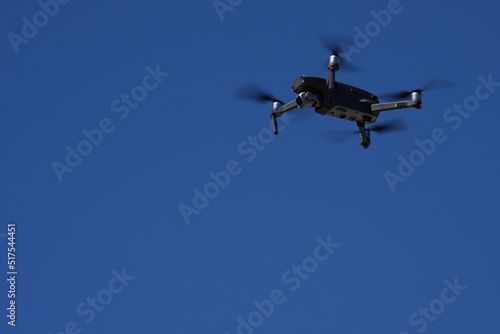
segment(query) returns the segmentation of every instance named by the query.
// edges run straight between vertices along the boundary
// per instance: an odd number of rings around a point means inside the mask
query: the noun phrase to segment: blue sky
[[[112,1],[59,1],[5,3],[0,15],[1,47],[0,145],[2,154],[0,213],[1,284],[2,331],[24,333],[130,333],[153,332],[192,333],[499,333],[499,287],[498,166],[496,110],[500,99],[497,35],[500,27],[497,4],[417,1],[237,1],[213,1]],[[320,136],[324,130],[355,130],[354,123],[299,110],[311,116],[302,121],[283,118],[280,136],[269,136],[269,106],[234,98],[235,90],[251,81],[287,101],[295,98],[289,87],[298,75],[326,76],[325,63],[329,56],[316,37],[322,33],[355,37],[360,31],[369,35],[351,60],[364,70],[358,73],[338,72],[336,79],[377,94],[419,87],[435,76],[456,82],[456,88],[423,93],[424,107],[382,113],[379,122],[403,118],[410,131],[373,136],[371,149],[364,150],[356,137],[335,145]],[[16,221],[16,329],[7,324],[7,223]]]

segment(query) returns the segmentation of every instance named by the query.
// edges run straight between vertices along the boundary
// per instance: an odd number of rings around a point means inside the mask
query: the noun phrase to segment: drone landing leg
[[[271,117],[273,124],[273,131],[276,136],[278,133],[278,129],[277,118],[275,114],[271,113]]]
[[[367,149],[369,148],[371,142],[370,135],[370,131],[365,128],[365,124],[360,122],[357,122],[360,134],[360,145]]]

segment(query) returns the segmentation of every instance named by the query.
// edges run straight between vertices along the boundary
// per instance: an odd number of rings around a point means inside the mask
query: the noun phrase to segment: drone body
[[[274,133],[278,135],[278,129],[276,119],[284,113],[297,108],[314,108],[316,113],[356,122],[359,130],[361,140],[360,144],[365,148],[369,147],[371,142],[370,137],[370,130],[365,127],[366,124],[371,124],[375,122],[382,111],[415,107],[418,109],[422,108],[421,92],[417,90],[410,93],[411,99],[402,101],[380,103],[377,96],[362,89],[339,82],[335,80],[335,73],[339,68],[340,58],[336,55],[332,55],[329,68],[330,71],[328,79],[309,76],[300,76],[295,79],[292,85],[292,91],[298,95],[295,99],[285,104],[278,100],[274,100],[271,116],[274,124]]]
[[[381,111],[414,107],[418,109],[422,108],[421,94],[417,91],[411,93],[411,100],[407,101],[380,103],[377,96],[359,88],[335,81],[333,89],[329,89],[326,79],[308,76],[300,76],[294,80],[291,90],[299,95],[295,101],[299,108],[303,108],[314,107],[317,113],[366,124],[374,123]]]

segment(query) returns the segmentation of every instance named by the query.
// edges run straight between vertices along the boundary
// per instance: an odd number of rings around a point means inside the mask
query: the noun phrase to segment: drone
[[[434,78],[427,85],[416,89],[387,94],[384,96],[398,99],[397,101],[387,102],[380,102],[377,96],[365,90],[336,81],[336,73],[342,67],[342,60],[340,55],[345,42],[337,42],[331,43],[322,41],[331,53],[328,64],[328,74],[326,78],[302,75],[294,79],[292,85],[292,91],[297,94],[296,98],[289,102],[285,103],[266,92],[260,91],[257,88],[239,92],[238,97],[257,99],[262,102],[272,102],[272,108],[270,116],[272,120],[274,135],[278,134],[277,118],[288,112],[297,108],[301,109],[314,108],[316,113],[354,122],[356,123],[360,137],[360,145],[366,149],[370,147],[371,141],[370,131],[379,132],[403,129],[402,123],[390,123],[369,127],[367,125],[375,123],[381,112],[398,109],[413,108],[419,109],[423,108],[422,97],[422,92],[429,89],[444,88],[454,85],[444,79]],[[349,64],[345,64],[347,68],[354,68]]]

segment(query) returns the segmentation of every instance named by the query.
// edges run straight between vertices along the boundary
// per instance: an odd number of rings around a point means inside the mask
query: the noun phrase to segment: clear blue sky
[[[30,333],[343,333],[498,333],[500,325],[498,176],[498,109],[500,90],[497,2],[374,1],[219,1],[219,14],[211,1],[73,1],[45,2],[46,15],[38,1],[8,2],[1,9],[0,142],[1,151],[0,246],[0,331]],[[320,136],[323,130],[355,130],[354,123],[316,114],[302,122],[290,120],[278,137],[268,137],[270,105],[236,99],[233,92],[246,82],[255,82],[284,100],[292,100],[291,81],[299,75],[326,76],[325,63],[329,55],[316,38],[319,34],[337,34],[354,38],[358,30],[372,35],[352,58],[362,73],[337,72],[337,80],[377,93],[418,87],[434,76],[457,82],[457,88],[423,93],[423,110],[409,109],[382,113],[379,122],[403,118],[410,126],[409,131],[372,136],[372,146],[366,151],[355,138],[334,145]],[[16,330],[7,325],[7,223],[17,222]],[[210,198],[203,199],[197,192],[208,192]],[[430,141],[438,130],[440,142]],[[389,173],[398,180],[388,184]],[[415,141],[427,143],[421,150]]]

